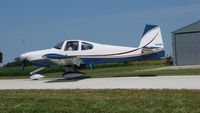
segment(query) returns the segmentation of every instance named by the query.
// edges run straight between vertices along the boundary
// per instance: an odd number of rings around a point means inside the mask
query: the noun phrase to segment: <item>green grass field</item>
[[[94,65],[94,70],[90,70],[90,68],[88,68],[80,70],[81,71],[88,74],[85,76],[92,77],[117,77],[136,76],[153,76],[172,75],[200,75],[200,69],[187,69],[171,70],[151,71],[139,71],[145,69],[156,68],[165,66],[169,66],[165,64],[163,64],[162,60],[146,60],[144,61],[138,61],[126,63],[116,63],[100,64]],[[31,67],[27,67],[23,72],[21,67],[9,68],[0,68],[0,79],[11,79],[26,78],[30,78],[26,75],[29,75],[30,72],[37,68],[32,66]],[[64,70],[65,69],[61,66],[56,66],[48,68],[47,68],[38,73],[40,73],[44,75],[46,75],[47,78],[62,78],[62,74]]]
[[[60,113],[117,113],[200,113],[200,90],[133,90],[117,89],[115,90],[0,90],[0,113]]]

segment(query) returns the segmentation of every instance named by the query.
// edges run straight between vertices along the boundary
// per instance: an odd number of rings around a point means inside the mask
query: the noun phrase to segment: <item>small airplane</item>
[[[65,71],[62,76],[66,79],[79,77],[84,75],[84,73],[78,72],[76,71],[74,67],[78,67],[82,65],[87,65],[92,67],[93,64],[106,63],[110,62],[131,61],[146,59],[160,58],[165,56],[165,54],[163,42],[161,33],[160,26],[156,25],[146,25],[139,45],[140,46],[135,48],[133,47],[116,46],[110,45],[100,44],[92,42],[80,40],[67,40],[62,42],[58,44],[54,47],[50,49],[41,50],[29,52],[22,54],[20,57],[22,61],[27,61],[27,60],[31,61],[33,65],[39,66],[40,68],[31,72],[30,74],[30,78],[33,79],[39,79],[45,77],[42,75],[36,73],[38,72],[46,67],[48,67],[54,65],[62,65],[65,67]]]

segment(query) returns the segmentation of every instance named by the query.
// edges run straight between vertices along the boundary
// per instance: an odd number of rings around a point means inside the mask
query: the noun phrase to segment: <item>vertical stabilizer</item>
[[[140,47],[144,48],[146,47],[150,48],[148,47],[164,48],[164,46],[161,33],[160,26],[156,25],[146,25],[143,33],[141,41],[139,47],[142,48]]]
[[[146,25],[143,33],[141,41],[139,47],[141,51],[141,54],[156,54],[151,57],[153,58],[160,58],[165,56],[164,47],[164,46],[161,33],[160,26],[156,25]]]

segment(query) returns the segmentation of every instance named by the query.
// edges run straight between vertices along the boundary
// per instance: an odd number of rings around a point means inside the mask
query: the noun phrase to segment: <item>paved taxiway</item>
[[[58,78],[46,78],[39,80],[22,79],[4,80],[0,80],[0,89],[200,89],[200,75],[192,75],[190,76],[162,76],[142,77],[123,77],[103,78],[87,78],[71,80],[66,80]]]

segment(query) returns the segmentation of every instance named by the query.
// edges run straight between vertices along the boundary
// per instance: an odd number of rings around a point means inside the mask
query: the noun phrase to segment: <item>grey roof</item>
[[[191,32],[195,32],[200,31],[200,20],[191,24],[181,28],[171,33],[178,33]]]

